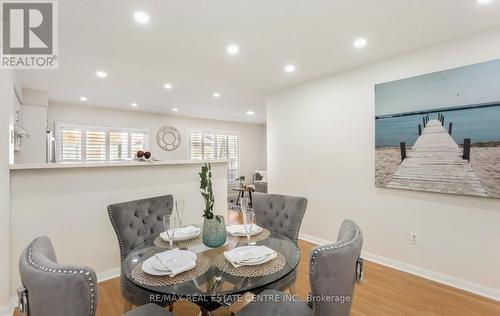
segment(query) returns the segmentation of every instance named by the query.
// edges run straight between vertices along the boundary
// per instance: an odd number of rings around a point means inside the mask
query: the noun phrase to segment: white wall
[[[202,163],[177,165],[144,165],[125,167],[107,167],[59,169],[19,170],[11,170],[11,240],[10,259],[2,258],[0,262],[10,261],[10,296],[15,295],[15,290],[20,284],[18,266],[19,257],[23,249],[35,238],[42,235],[47,235],[53,243],[59,261],[63,263],[85,265],[94,269],[100,278],[107,276],[116,277],[120,264],[119,245],[108,215],[106,207],[110,204],[163,195],[171,194],[177,199],[184,199],[186,203],[183,222],[189,224],[202,222],[203,201],[199,191],[199,172]],[[215,203],[214,209],[217,214],[227,215],[227,162],[212,163]]]
[[[29,137],[23,137],[21,141],[21,145],[19,150],[15,151],[15,163],[46,163],[46,143],[47,115],[47,107],[36,105],[21,104],[21,118],[22,116],[21,126],[25,127],[30,135]]]
[[[7,306],[10,297],[9,292],[10,277],[9,279],[9,263],[4,254],[9,254],[10,244],[10,211],[9,206],[10,196],[9,164],[12,159],[13,148],[10,139],[11,131],[13,127],[14,117],[14,97],[15,99],[13,73],[2,69],[0,72],[0,162],[0,252],[5,256],[1,259],[0,270],[0,315],[9,311],[3,310],[2,306]]]
[[[119,110],[85,106],[69,105],[50,103],[48,111],[48,126],[54,129],[54,123],[58,121],[68,123],[83,123],[125,127],[144,128],[150,128],[150,148],[154,156],[163,160],[178,160],[189,159],[190,150],[189,141],[191,128],[197,128],[215,130],[223,130],[238,131],[240,135],[240,174],[245,175],[250,182],[254,170],[266,169],[266,129],[265,125],[248,124],[190,118],[180,116],[156,114],[137,111]],[[181,144],[175,151],[169,152],[164,151],[156,144],[156,134],[159,128],[166,125],[175,127],[181,135]]]
[[[46,140],[47,120],[48,94],[43,91],[28,89],[24,88],[22,92],[21,112],[20,119],[20,125],[26,129],[30,135],[30,137],[24,137],[21,141],[20,150],[15,152],[15,163],[46,163]]]
[[[306,196],[310,201],[301,232],[314,240],[335,241],[337,230],[344,218],[351,218],[358,222],[365,236],[364,249],[368,257],[500,300],[500,200],[375,188],[374,184],[375,160],[374,144],[375,84],[485,61],[500,58],[500,29],[394,58],[387,61],[355,69],[272,95],[268,101],[268,166],[270,173],[270,192]],[[420,233],[420,246],[409,246],[409,232]]]

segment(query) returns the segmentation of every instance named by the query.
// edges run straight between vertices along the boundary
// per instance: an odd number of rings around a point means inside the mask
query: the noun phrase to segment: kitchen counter
[[[119,276],[120,258],[119,245],[108,215],[107,205],[171,194],[177,200],[185,200],[185,207],[182,221],[184,225],[198,224],[203,221],[204,200],[200,192],[200,179],[199,174],[203,161],[183,161],[137,162],[133,161],[108,163],[20,164],[11,166],[10,177],[10,273],[12,294],[21,285],[17,263],[23,250],[35,237],[48,235],[56,247],[59,259],[64,262],[79,262],[90,266],[101,276]],[[227,215],[228,206],[228,161],[212,161],[212,178],[215,201],[214,211],[219,215]]]
[[[188,165],[203,164],[205,161],[193,160],[170,160],[146,162],[130,160],[130,161],[102,162],[69,162],[51,163],[19,164],[10,164],[10,170],[29,170],[52,169],[82,168],[92,168],[115,167],[154,166],[177,165]],[[228,163],[228,160],[211,160],[210,164],[223,163]]]

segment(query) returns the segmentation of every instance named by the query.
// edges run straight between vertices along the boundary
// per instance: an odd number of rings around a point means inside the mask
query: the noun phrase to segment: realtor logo
[[[49,0],[42,1],[2,1],[2,38],[1,61],[1,67],[5,69],[56,69],[58,57],[57,54],[57,32],[58,28],[57,21],[57,2]]]

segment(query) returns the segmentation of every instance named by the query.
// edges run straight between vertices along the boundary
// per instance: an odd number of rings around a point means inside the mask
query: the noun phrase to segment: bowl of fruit
[[[152,156],[151,152],[147,151],[138,150],[136,154],[136,160],[141,161],[148,161],[150,160]]]

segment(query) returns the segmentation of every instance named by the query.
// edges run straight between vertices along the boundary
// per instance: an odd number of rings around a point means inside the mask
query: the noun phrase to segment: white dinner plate
[[[192,239],[200,235],[201,233],[201,229],[197,231],[190,235],[181,237],[181,238],[174,236],[174,241],[184,241]]]
[[[156,256],[151,257],[155,260],[152,260],[151,263],[151,267],[157,271],[167,272],[171,272],[167,270],[166,269],[156,257]],[[191,260],[196,261],[197,257],[197,255],[193,252],[186,250],[179,250],[179,254],[190,258]]]
[[[276,258],[277,257],[277,253],[273,253],[273,254],[252,260],[237,262],[238,265],[247,266],[251,266],[260,265],[270,261]]]
[[[250,236],[254,236],[261,233],[263,230],[263,228],[261,227],[256,228],[258,229],[253,230],[250,234]],[[240,232],[232,233],[230,232],[231,235],[237,237],[246,237],[246,232]]]
[[[170,275],[171,271],[165,269],[165,268],[159,261],[156,257],[157,256],[153,256],[144,261],[142,265],[142,267],[143,271],[150,275],[161,276]],[[197,257],[197,255],[193,252],[186,250],[180,250],[180,252],[184,254],[182,255],[188,256],[192,258],[192,260],[196,261]]]
[[[184,241],[192,239],[200,235],[201,234],[201,230],[200,228],[197,232],[193,232],[192,234],[181,237],[178,237],[174,235],[174,242],[177,241]],[[164,232],[160,234],[160,237],[163,241],[168,242],[170,241],[164,239],[161,235],[166,233]]]
[[[142,269],[145,273],[156,276],[166,276],[171,274],[171,271],[159,271],[153,268],[152,264],[153,260],[157,261],[158,260],[154,257],[152,257],[143,262],[142,267]]]
[[[248,259],[244,261],[239,261],[235,263],[238,265],[243,265],[250,266],[259,265],[267,262],[277,257],[277,252],[273,251],[273,252],[268,254],[264,256]],[[257,247],[261,247],[259,246],[245,246],[241,247],[235,248],[231,250],[232,253],[247,252],[252,248]]]

